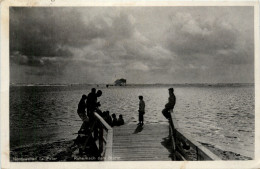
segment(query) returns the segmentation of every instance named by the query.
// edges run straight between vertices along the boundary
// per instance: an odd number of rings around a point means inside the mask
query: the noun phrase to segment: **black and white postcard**
[[[1,8],[1,158],[3,168],[157,168],[259,168],[260,153],[259,144],[259,6],[258,1],[246,2],[178,2],[120,1],[106,2],[42,0],[38,1],[12,1],[2,1]]]

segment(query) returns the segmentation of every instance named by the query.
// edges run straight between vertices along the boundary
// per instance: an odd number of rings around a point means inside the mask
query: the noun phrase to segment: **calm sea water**
[[[213,145],[223,150],[230,151],[254,158],[254,123],[255,119],[254,112],[254,86],[224,87],[175,87],[175,93],[177,101],[174,111],[180,126],[197,141]],[[82,95],[90,92],[91,87],[81,86],[12,86],[10,89],[10,140],[11,150],[18,147],[74,139],[81,124],[81,121],[76,112],[78,103]],[[145,123],[168,123],[161,114],[168,97],[168,87],[118,87],[100,88],[96,87],[104,92],[100,99],[101,105],[101,110],[109,110],[111,114],[123,115],[126,123],[138,123],[138,96],[143,94],[146,105]]]

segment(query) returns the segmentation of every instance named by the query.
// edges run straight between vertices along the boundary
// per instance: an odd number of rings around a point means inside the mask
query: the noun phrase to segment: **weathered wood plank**
[[[147,124],[142,128],[134,124],[130,124],[122,126],[113,128],[113,160],[126,161],[171,161],[170,153],[168,149],[163,146],[164,143],[169,134],[169,128],[168,124],[158,125],[160,124]]]
[[[99,114],[95,112],[94,114],[97,119],[101,122],[104,127],[105,130],[106,128],[106,131],[111,130],[112,130],[111,126],[107,124],[107,123]]]

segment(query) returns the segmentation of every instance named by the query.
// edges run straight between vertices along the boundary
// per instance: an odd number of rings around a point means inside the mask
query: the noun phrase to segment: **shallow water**
[[[235,152],[250,157],[254,158],[254,87],[247,86],[233,87],[215,87],[175,87],[175,93],[177,100],[176,106],[174,112],[179,121],[179,126],[185,129],[186,133],[191,135],[194,139],[200,142],[209,144],[223,150]],[[81,86],[35,86],[19,87],[10,87],[10,136],[11,150],[18,147],[57,141],[74,139],[81,124],[81,121],[76,112],[78,103],[82,94],[89,94],[91,87]],[[107,88],[100,88],[103,92],[103,96],[99,99],[101,103],[101,110],[109,110],[111,114],[123,115],[126,123],[138,123],[138,96],[143,94],[146,105],[146,113],[144,117],[145,123],[167,123],[166,119],[161,115],[161,110],[163,109],[168,97],[168,87],[111,87]]]

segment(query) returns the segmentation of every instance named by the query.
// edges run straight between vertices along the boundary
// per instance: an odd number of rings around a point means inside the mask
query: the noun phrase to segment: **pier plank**
[[[165,146],[169,135],[169,124],[144,124],[143,128],[139,127],[135,124],[127,124],[129,125],[118,126],[113,128],[113,160],[118,161],[171,161],[170,152]]]

